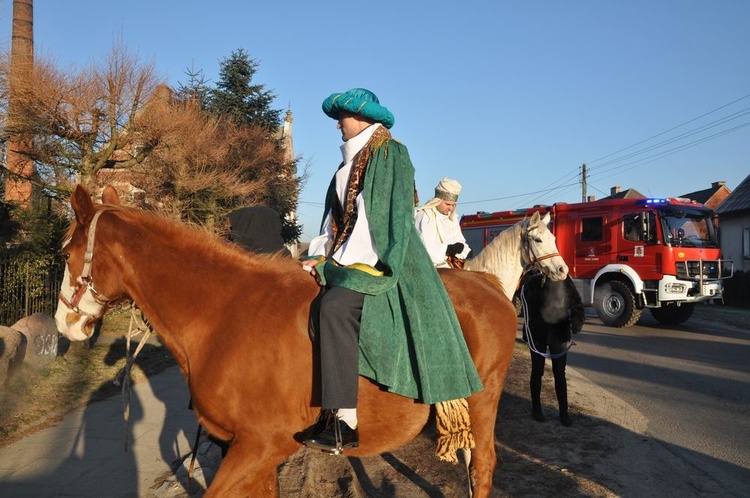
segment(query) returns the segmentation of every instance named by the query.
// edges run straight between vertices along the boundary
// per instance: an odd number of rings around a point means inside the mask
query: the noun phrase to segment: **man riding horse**
[[[346,92],[333,94],[322,103],[324,113],[337,121],[344,143],[341,147],[343,159],[329,186],[320,236],[310,241],[309,260],[303,261],[303,268],[310,272],[322,288],[313,308],[312,320],[321,369],[321,413],[317,422],[308,430],[305,442],[309,447],[340,453],[344,447],[358,447],[357,412],[358,374],[368,377],[392,392],[430,404],[445,402],[459,411],[466,407],[462,400],[483,387],[471,358],[452,304],[414,225],[414,169],[405,146],[392,138],[389,130],[394,124],[393,114],[368,90],[356,88]]]

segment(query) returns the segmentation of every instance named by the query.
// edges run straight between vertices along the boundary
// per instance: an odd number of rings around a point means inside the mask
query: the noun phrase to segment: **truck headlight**
[[[686,292],[686,284],[682,283],[666,283],[664,289],[666,293],[683,294]]]

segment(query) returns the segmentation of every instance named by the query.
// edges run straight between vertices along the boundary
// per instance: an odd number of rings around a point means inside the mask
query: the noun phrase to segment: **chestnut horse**
[[[313,378],[313,348],[307,331],[310,304],[320,290],[297,261],[282,255],[255,255],[207,233],[141,210],[121,206],[114,188],[105,188],[102,205],[93,203],[88,192],[78,185],[70,199],[75,216],[63,249],[68,277],[63,283],[56,318],[59,330],[72,340],[87,340],[96,321],[116,302],[130,298],[141,310],[178,363],[186,379],[199,423],[212,435],[231,444],[205,497],[278,496],[276,467],[301,446],[292,436],[314,422],[320,408],[315,405]],[[492,275],[447,269],[440,273],[455,307],[469,349],[485,389],[467,398],[475,443],[469,468],[474,497],[485,498],[490,494],[496,461],[494,433],[497,409],[515,341],[517,326],[515,311]],[[359,448],[346,451],[353,456],[376,455],[402,446],[420,434],[428,420],[431,406],[391,393],[366,378],[359,377]]]

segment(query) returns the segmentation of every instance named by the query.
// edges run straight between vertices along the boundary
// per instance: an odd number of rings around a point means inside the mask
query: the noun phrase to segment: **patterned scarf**
[[[354,156],[349,177],[345,201],[342,206],[340,199],[333,203],[331,214],[334,242],[329,256],[336,252],[348,239],[352,232],[358,218],[356,198],[363,189],[366,168],[372,153],[385,143],[391,139],[391,133],[383,126],[379,126],[365,146]]]

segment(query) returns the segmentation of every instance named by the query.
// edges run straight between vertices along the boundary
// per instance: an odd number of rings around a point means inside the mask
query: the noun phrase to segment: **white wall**
[[[720,241],[722,252],[722,259],[733,260],[735,271],[750,271],[750,260],[744,259],[743,254],[743,229],[750,227],[750,216],[746,216],[728,217],[725,215],[720,217],[720,231],[721,229]]]

